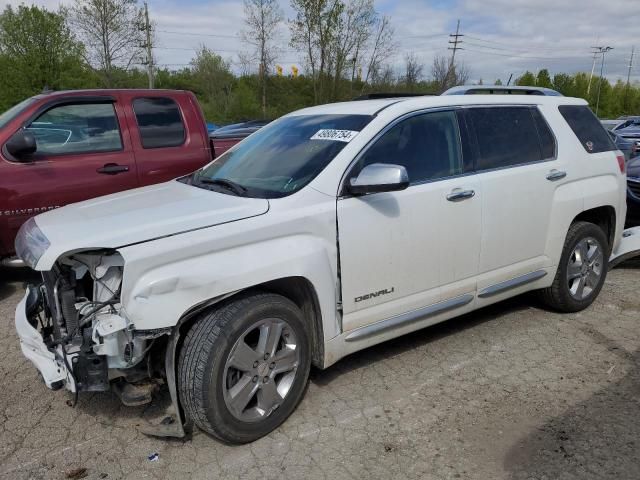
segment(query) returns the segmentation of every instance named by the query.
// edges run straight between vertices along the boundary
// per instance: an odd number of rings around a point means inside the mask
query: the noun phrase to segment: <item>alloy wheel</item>
[[[581,301],[587,299],[594,291],[597,287],[603,274],[604,262],[604,252],[600,243],[594,237],[587,237],[579,241],[569,258],[567,273],[567,280],[570,295],[575,299]]]
[[[255,323],[246,330],[235,343],[226,360],[223,377],[223,395],[226,406],[231,414],[237,419],[246,422],[255,422],[265,419],[280,406],[289,393],[294,382],[300,361],[300,351],[294,331],[283,319],[268,318]]]

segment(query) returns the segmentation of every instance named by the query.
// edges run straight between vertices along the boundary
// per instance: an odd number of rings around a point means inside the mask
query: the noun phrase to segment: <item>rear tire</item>
[[[311,360],[309,343],[302,312],[295,304],[282,296],[268,293],[255,293],[245,295],[227,304],[203,314],[187,333],[179,355],[178,368],[178,388],[181,402],[187,414],[200,429],[224,441],[231,443],[247,443],[266,435],[283,423],[295,409],[303,395],[307,384]]]
[[[609,247],[606,235],[600,227],[592,223],[580,221],[571,225],[568,232],[558,268],[552,285],[540,291],[541,300],[549,307],[560,312],[578,312],[590,306],[597,297],[606,279],[608,268]]]

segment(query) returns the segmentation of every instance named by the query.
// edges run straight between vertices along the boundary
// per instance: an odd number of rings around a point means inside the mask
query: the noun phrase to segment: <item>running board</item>
[[[640,227],[635,227],[623,231],[621,240],[616,251],[611,254],[609,261],[609,269],[613,268],[624,261],[637,256],[640,256]]]
[[[372,337],[387,331],[407,326],[437,315],[463,306],[471,302],[475,297],[470,294],[466,294],[461,296],[409,312],[395,316],[385,320],[353,330],[345,338],[346,342],[358,341]]]
[[[478,295],[479,298],[486,298],[491,297],[521,286],[538,280],[547,275],[547,272],[543,270],[539,270],[493,285],[482,290]]]

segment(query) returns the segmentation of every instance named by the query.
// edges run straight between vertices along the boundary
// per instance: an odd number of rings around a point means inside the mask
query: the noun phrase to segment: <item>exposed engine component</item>
[[[71,391],[104,391],[110,389],[110,379],[128,376],[120,371],[134,368],[146,355],[158,335],[133,336],[133,329],[120,302],[120,292],[124,262],[119,254],[111,252],[75,254],[58,262],[54,269],[43,274],[44,284],[42,288],[46,300],[43,307],[44,319],[41,318],[41,329],[46,344],[53,351],[58,351],[71,375],[73,385],[66,385]]]

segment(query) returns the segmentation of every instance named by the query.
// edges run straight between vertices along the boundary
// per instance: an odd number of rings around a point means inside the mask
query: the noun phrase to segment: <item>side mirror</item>
[[[357,177],[351,179],[348,188],[349,193],[356,195],[363,195],[373,193],[400,191],[406,189],[409,185],[409,178],[405,167],[400,165],[376,163],[368,165],[361,170]]]
[[[37,149],[37,145],[35,137],[32,133],[26,130],[20,130],[13,135],[7,142],[5,146],[8,153],[17,159],[23,161],[29,159],[27,157],[35,153]]]

